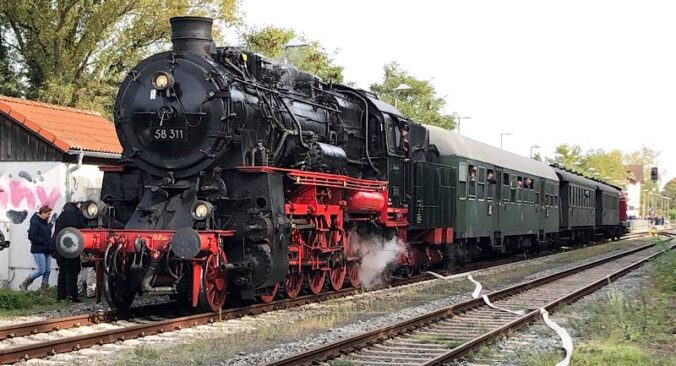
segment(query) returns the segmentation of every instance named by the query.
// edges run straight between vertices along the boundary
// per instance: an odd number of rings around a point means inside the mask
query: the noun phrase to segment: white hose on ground
[[[525,315],[525,310],[518,310],[516,311],[497,307],[491,303],[487,295],[481,295],[485,303],[490,307],[499,310],[511,313],[517,315]],[[476,287],[472,294],[472,298],[478,298],[482,290],[482,284],[474,279],[470,273],[467,277],[470,281],[474,283]]]
[[[567,366],[569,365],[573,350],[573,344],[572,339],[566,330],[550,319],[548,311],[543,308],[540,308],[540,312],[546,324],[557,333],[560,338],[562,342],[563,347],[566,352],[566,355],[564,359],[556,364],[555,366]]]

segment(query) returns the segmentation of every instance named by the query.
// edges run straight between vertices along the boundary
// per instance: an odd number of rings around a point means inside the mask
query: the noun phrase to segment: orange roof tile
[[[114,125],[96,112],[44,103],[0,95],[0,113],[7,115],[10,119],[32,131],[53,145],[58,149],[64,152],[81,149],[86,151],[112,153],[122,153],[122,148],[117,137]]]

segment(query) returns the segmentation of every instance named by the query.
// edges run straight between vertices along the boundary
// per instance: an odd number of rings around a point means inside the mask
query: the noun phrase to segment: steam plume
[[[407,248],[407,244],[397,237],[390,239],[371,234],[361,235],[353,231],[350,236],[350,246],[353,251],[361,253],[362,261],[359,274],[362,284],[367,289],[382,283],[382,275],[389,265],[395,264],[398,257],[406,252]]]

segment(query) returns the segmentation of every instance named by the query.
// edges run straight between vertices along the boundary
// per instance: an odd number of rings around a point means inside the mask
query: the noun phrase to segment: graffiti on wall
[[[21,224],[28,218],[30,213],[34,212],[38,208],[43,205],[54,208],[63,196],[62,185],[59,179],[46,179],[41,170],[22,169],[14,172],[0,171],[0,214],[14,224]]]

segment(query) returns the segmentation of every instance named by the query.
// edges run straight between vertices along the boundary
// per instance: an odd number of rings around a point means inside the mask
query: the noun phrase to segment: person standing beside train
[[[60,232],[67,227],[71,227],[81,229],[87,226],[86,220],[77,204],[72,202],[67,202],[64,206],[63,210],[56,221],[55,230],[51,242],[51,249],[59,267],[57,300],[62,300],[69,299],[73,302],[82,302],[79,297],[77,285],[78,276],[81,270],[80,257],[72,258],[65,258],[60,255],[56,249],[56,240]]]
[[[49,279],[51,263],[50,249],[51,229],[51,225],[48,220],[53,209],[48,206],[44,205],[31,217],[28,233],[28,238],[31,244],[31,250],[37,269],[33,272],[21,283],[20,288],[23,291],[27,291],[31,283],[41,275],[42,279],[41,289],[45,289],[49,287]]]

